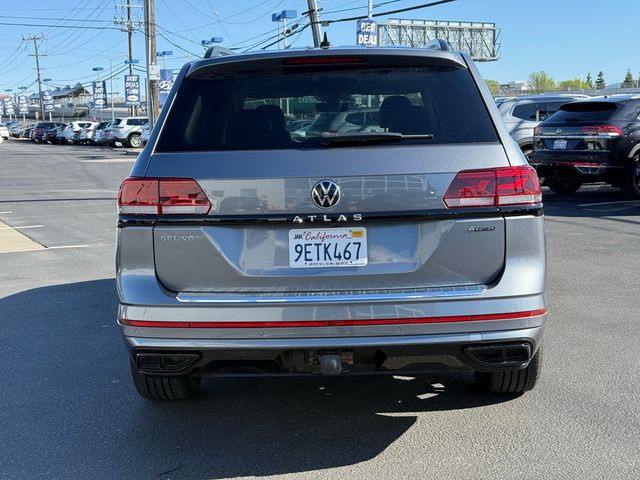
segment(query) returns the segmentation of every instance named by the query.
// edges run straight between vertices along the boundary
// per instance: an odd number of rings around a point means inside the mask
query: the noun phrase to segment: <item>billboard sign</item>
[[[125,104],[129,106],[140,105],[140,84],[139,75],[125,75]]]
[[[359,46],[377,46],[378,31],[377,22],[370,20],[358,20],[357,25],[357,35],[356,44]]]

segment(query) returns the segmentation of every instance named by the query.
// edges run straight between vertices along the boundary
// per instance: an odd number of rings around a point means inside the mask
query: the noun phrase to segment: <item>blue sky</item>
[[[500,29],[501,57],[498,61],[478,64],[483,77],[505,81],[526,79],[533,70],[544,70],[557,80],[585,77],[589,71],[594,79],[600,69],[604,72],[607,83],[621,81],[629,67],[635,79],[640,73],[640,50],[636,36],[640,17],[640,0],[627,0],[605,3],[580,0],[457,0],[447,4],[390,16],[394,18],[495,22]],[[104,67],[103,75],[107,73],[110,60],[115,72],[122,70],[127,53],[126,35],[112,23],[113,18],[124,14],[119,6],[127,0],[23,0],[14,3],[7,0],[0,10],[0,92],[32,85],[35,79],[33,51],[33,42],[23,42],[23,35],[44,33],[45,39],[41,45],[43,78],[52,78],[51,85],[64,85],[96,79],[92,67]],[[173,56],[166,57],[167,67],[178,68],[195,55],[202,55],[201,39],[217,36],[225,38],[223,45],[250,47],[275,35],[277,24],[271,21],[271,13],[293,8],[300,14],[306,10],[307,0],[155,0],[158,29],[158,50],[173,50]],[[366,13],[367,0],[318,0],[322,19],[337,19]],[[325,29],[334,45],[355,44],[355,21],[333,24]],[[428,0],[374,0],[374,4],[381,4],[373,11],[380,12],[422,4]],[[307,29],[291,39],[297,48],[312,45],[311,30]],[[144,60],[143,34],[135,33],[134,57]],[[141,0],[131,0],[135,17],[142,19]],[[607,5],[611,5],[611,20],[606,17]],[[114,90],[123,82],[119,74]],[[385,16],[376,18],[380,22],[387,21]],[[92,28],[59,28],[80,26]]]

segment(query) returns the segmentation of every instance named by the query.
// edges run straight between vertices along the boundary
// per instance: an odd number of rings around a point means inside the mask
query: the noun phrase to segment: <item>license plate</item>
[[[294,229],[289,231],[289,267],[294,268],[347,267],[358,266],[366,266],[368,262],[367,251],[367,233],[365,228],[361,227],[351,228],[303,229]]]
[[[565,139],[555,139],[553,145],[553,149],[566,149],[567,145],[567,140]]]

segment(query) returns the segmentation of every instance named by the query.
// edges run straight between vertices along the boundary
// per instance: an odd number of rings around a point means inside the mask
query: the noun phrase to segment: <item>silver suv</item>
[[[107,143],[114,144],[119,143],[123,146],[128,146],[134,148],[139,148],[143,146],[142,140],[141,138],[143,126],[148,122],[148,118],[144,117],[127,117],[123,118],[117,118],[111,122],[107,139]]]
[[[543,330],[546,319],[544,226],[539,179],[505,129],[495,104],[471,59],[439,41],[427,49],[359,48],[251,53],[200,59],[184,66],[146,146],[118,191],[117,283],[120,303],[118,318],[130,356],[131,371],[137,391],[148,400],[183,399],[195,395],[201,377],[221,375],[338,375],[417,372],[442,368],[472,371],[488,392],[521,393],[534,387],[541,368]],[[296,119],[349,110],[355,103],[379,110],[378,131],[342,132],[321,131],[295,138],[286,129],[285,112]]]
[[[560,106],[566,103],[590,97],[579,94],[556,94],[548,95],[534,95],[515,97],[506,97],[496,98],[496,103],[511,136],[517,142],[527,159],[533,151],[533,143],[534,129],[544,120],[559,110]]]

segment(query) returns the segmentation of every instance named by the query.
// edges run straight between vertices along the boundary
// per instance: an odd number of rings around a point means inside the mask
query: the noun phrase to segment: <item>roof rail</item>
[[[429,49],[448,51],[452,51],[453,50],[450,44],[447,42],[441,39],[435,39],[427,43],[424,48]]]
[[[209,48],[205,53],[203,58],[212,58],[226,56],[235,54],[235,52],[228,48],[220,46],[213,46]]]

